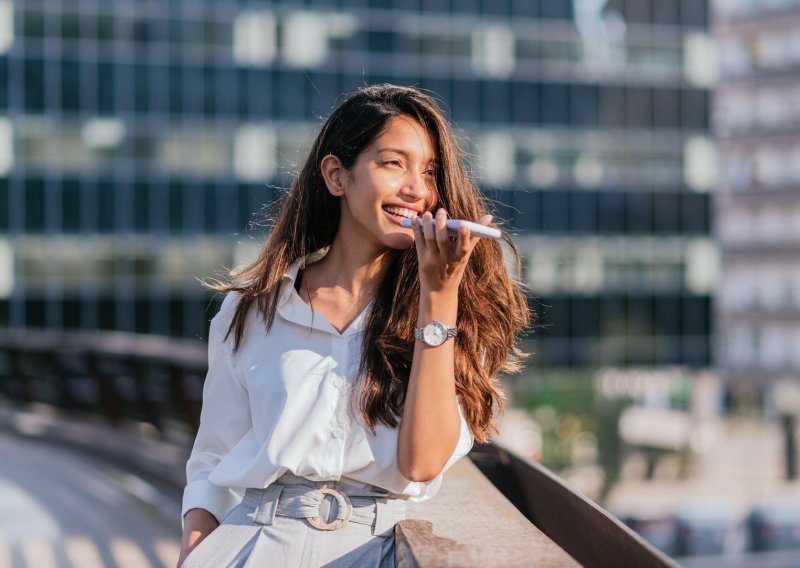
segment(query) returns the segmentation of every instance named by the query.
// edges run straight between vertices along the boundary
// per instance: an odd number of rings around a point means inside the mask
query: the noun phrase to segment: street
[[[47,443],[27,440],[0,431],[0,526],[0,568],[32,568],[71,567],[90,568],[109,567],[130,568],[175,567],[179,551],[180,527],[178,519],[172,520],[155,505],[160,497],[154,489],[137,477],[88,456]]]

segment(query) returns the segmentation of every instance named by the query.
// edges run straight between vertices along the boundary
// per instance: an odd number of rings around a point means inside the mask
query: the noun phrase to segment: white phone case
[[[500,230],[491,227],[487,227],[474,222],[464,220],[452,219],[448,219],[446,223],[449,233],[455,236],[460,226],[463,225],[467,226],[470,230],[472,236],[477,236],[487,238],[497,239],[501,238],[502,234]],[[400,224],[404,227],[411,228],[412,224],[410,219],[402,219]]]

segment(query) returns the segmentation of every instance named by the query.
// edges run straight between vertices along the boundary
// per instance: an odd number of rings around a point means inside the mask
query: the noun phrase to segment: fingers
[[[476,241],[478,238],[472,239],[470,237],[470,230],[465,226],[461,226],[458,231],[457,238],[455,245],[455,257],[460,260],[470,252],[474,245],[472,241]]]
[[[427,252],[427,246],[425,242],[422,223],[422,219],[418,217],[418,218],[412,220],[412,228],[414,235],[414,240],[418,258],[422,258]]]
[[[447,213],[443,208],[437,209],[434,226],[435,226],[434,236],[439,254],[447,256],[451,248],[450,236],[449,236],[446,224],[447,220]]]
[[[449,260],[459,260],[470,253],[480,239],[477,235],[473,238],[468,228],[464,226],[460,227],[455,237],[449,234],[446,224],[448,217],[445,209],[441,208],[436,211],[435,217],[431,212],[426,212],[420,217],[412,221],[415,242],[418,254],[424,254]],[[483,216],[476,222],[482,225],[489,226],[494,216],[488,214]]]
[[[425,248],[426,252],[430,255],[436,255],[438,252],[438,248],[436,244],[435,229],[435,224],[433,221],[433,217],[431,213],[426,211],[422,216],[421,221],[423,240],[424,238]]]

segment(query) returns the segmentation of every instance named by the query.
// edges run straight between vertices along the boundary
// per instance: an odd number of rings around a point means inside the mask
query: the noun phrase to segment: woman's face
[[[353,236],[352,242],[380,248],[406,249],[414,245],[412,229],[401,227],[402,218],[413,218],[431,210],[437,202],[436,181],[437,156],[433,142],[429,134],[415,119],[405,116],[398,116],[390,119],[385,130],[359,154],[351,169],[343,172],[343,188],[339,236]]]

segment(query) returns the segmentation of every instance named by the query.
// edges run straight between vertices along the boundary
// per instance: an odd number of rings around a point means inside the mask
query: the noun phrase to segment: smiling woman
[[[339,158],[330,153],[321,160],[322,174],[333,195],[341,198],[341,214],[338,238],[343,242],[373,243],[378,254],[385,248],[404,249],[413,245],[412,231],[401,227],[401,218],[415,219],[433,208],[437,200],[434,146],[430,136],[416,120],[403,116],[389,119],[384,131],[360,154],[351,168],[346,170]]]
[[[474,440],[485,442],[504,399],[496,386],[497,373],[517,370],[520,356],[514,345],[516,334],[530,321],[526,302],[518,284],[509,278],[499,242],[473,236],[465,225],[451,238],[446,226],[448,216],[490,225],[486,202],[465,170],[456,139],[432,97],[413,88],[382,85],[360,89],[348,97],[324,123],[306,161],[281,205],[272,231],[257,259],[226,282],[210,285],[228,296],[210,326],[209,370],[204,389],[201,423],[187,469],[181,561],[185,567],[262,565],[325,566],[394,566],[393,525],[405,517],[405,501],[430,499],[438,490],[445,471],[470,450]]]

